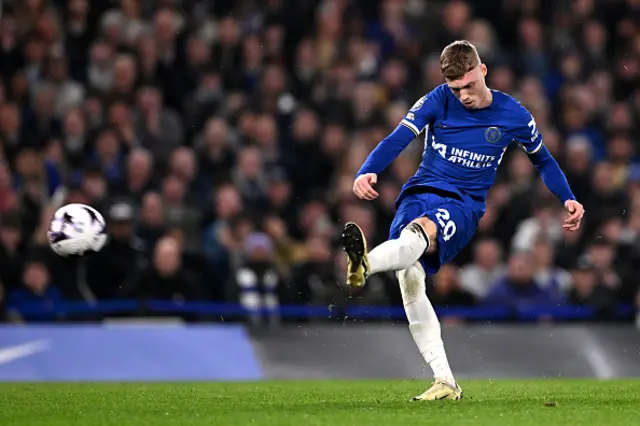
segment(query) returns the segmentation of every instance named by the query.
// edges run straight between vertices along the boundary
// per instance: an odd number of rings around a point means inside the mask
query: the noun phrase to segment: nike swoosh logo
[[[0,348],[0,365],[5,364],[46,351],[50,346],[49,341],[45,340],[39,340],[16,345]]]

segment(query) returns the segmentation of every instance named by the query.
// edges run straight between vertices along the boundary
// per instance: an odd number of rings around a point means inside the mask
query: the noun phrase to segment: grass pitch
[[[519,425],[596,425],[627,425],[640,424],[640,380],[604,381],[550,379],[546,380],[463,381],[465,397],[462,401],[408,402],[410,397],[421,392],[426,384],[418,381],[300,381],[282,382],[139,384],[0,384],[0,425],[33,426],[37,425],[137,426],[149,425],[212,426],[254,425],[309,426],[436,425]]]

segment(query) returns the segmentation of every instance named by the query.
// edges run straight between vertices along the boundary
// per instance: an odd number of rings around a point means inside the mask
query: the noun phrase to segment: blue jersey
[[[409,189],[419,187],[434,188],[463,195],[476,201],[483,212],[488,191],[495,181],[497,169],[509,145],[515,142],[528,154],[547,186],[563,203],[574,197],[563,173],[545,146],[534,119],[527,109],[512,97],[502,92],[493,90],[493,101],[487,108],[467,110],[444,83],[417,101],[404,117],[396,129],[380,143],[367,159],[357,175],[382,172],[416,136],[424,132],[425,144],[421,163],[416,173],[403,187],[398,202],[402,199]]]

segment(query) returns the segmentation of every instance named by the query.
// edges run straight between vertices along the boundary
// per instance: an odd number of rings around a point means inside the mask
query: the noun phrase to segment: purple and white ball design
[[[91,207],[83,204],[69,204],[62,207],[56,211],[51,221],[48,232],[48,237],[49,243],[54,252],[63,257],[82,257],[101,250],[107,239],[105,228],[105,221],[102,215],[98,211]]]

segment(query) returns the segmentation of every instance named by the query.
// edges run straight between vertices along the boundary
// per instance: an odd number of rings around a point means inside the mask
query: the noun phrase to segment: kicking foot
[[[343,250],[345,251],[348,257],[347,280],[347,284],[353,288],[362,288],[365,284],[368,274],[369,269],[367,253],[366,240],[359,226],[354,223],[350,222],[345,225],[343,230],[342,237]]]
[[[463,398],[463,393],[461,389],[457,384],[454,386],[442,380],[436,380],[430,388],[420,395],[412,398],[412,401],[424,401],[447,400],[459,400]]]

